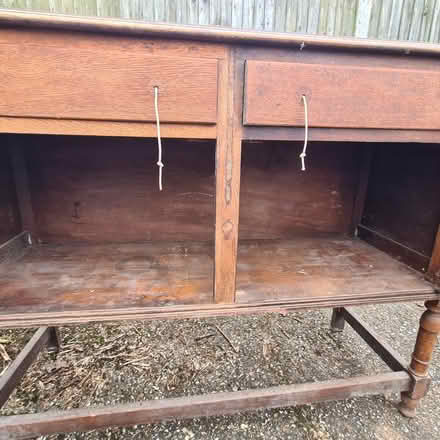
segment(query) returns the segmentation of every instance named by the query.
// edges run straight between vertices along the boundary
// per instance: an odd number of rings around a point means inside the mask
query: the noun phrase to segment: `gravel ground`
[[[7,415],[46,410],[52,408],[68,408],[188,395],[219,391],[227,391],[320,380],[388,371],[386,367],[348,326],[342,335],[329,332],[330,310],[297,313],[205,319],[122,323],[117,325],[92,325],[62,328],[63,348],[58,356],[42,353],[0,414]],[[233,416],[204,418],[90,432],[44,437],[48,439],[210,439],[214,440],[255,439],[376,439],[396,440],[407,439],[430,440],[440,438],[440,413],[435,402],[440,398],[440,354],[436,350],[431,371],[434,380],[429,394],[425,399],[416,419],[407,420],[397,412],[398,395],[391,395],[356,398],[344,401],[246,413]],[[419,318],[424,309],[422,304],[394,304],[356,308],[358,313],[408,359],[413,347]],[[0,343],[12,359],[32,334],[30,330],[0,330]],[[0,351],[0,372],[8,365],[5,354]]]

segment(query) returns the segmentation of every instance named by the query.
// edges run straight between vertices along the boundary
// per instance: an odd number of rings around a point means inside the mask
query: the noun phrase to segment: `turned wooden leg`
[[[49,338],[47,345],[47,351],[51,353],[57,353],[60,351],[61,343],[61,339],[59,331],[57,327],[50,327],[49,330],[50,331]]]
[[[341,332],[343,331],[345,324],[345,320],[341,308],[334,308],[332,314],[330,327],[332,331]]]
[[[424,312],[421,318],[419,330],[414,351],[412,357],[411,363],[408,370],[414,379],[414,385],[411,391],[402,394],[402,400],[399,408],[401,413],[408,417],[414,417],[421,398],[425,396],[429,388],[430,380],[428,375],[429,365],[433,351],[437,342],[437,337],[440,332],[440,301],[427,301],[425,304],[428,310]]]

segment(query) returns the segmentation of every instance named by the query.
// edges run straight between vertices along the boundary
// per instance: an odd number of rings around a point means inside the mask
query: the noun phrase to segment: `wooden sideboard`
[[[0,404],[4,403],[30,362],[44,346],[58,347],[57,325],[119,320],[197,317],[332,307],[335,331],[349,323],[393,371],[382,375],[284,387],[115,406],[0,418],[0,438],[16,438],[124,424],[144,423],[164,418],[189,417],[344,398],[354,395],[395,391],[403,392],[401,412],[410,417],[429,386],[428,365],[440,326],[440,233],[439,173],[440,169],[440,47],[435,45],[276,34],[0,11],[0,240],[0,328],[42,326],[22,354],[0,379]],[[346,306],[423,300],[427,303],[410,367]],[[162,159],[163,191],[157,184]]]

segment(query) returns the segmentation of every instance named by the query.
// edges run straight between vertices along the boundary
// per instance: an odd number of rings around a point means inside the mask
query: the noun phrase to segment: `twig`
[[[11,359],[6,350],[2,344],[0,344],[0,355],[2,356],[3,360],[8,362],[12,360]]]
[[[209,334],[203,335],[195,338],[195,339],[193,340],[198,341],[208,338],[215,336],[214,332]]]
[[[224,332],[221,329],[221,328],[216,325],[215,326],[215,327],[217,330],[224,338],[229,344],[236,354],[237,353],[239,352],[239,349],[236,347],[234,345]]]
[[[278,327],[285,337],[290,338],[290,337],[286,331],[278,324]]]

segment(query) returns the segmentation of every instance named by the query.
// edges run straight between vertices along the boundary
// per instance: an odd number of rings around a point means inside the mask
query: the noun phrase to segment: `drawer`
[[[217,59],[151,56],[146,49],[111,51],[70,47],[44,47],[40,45],[4,44],[0,53],[0,116],[101,120],[140,121],[155,121],[154,100],[154,86],[159,86],[159,109],[161,122],[200,123],[215,123],[217,108]]]
[[[246,66],[244,109],[244,125],[294,126],[304,126],[304,106],[301,99],[302,94],[307,96],[309,119],[309,126],[318,127],[353,128],[426,129],[440,129],[440,73],[427,70],[410,70],[342,65],[328,65],[248,60]]]

